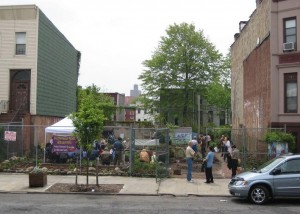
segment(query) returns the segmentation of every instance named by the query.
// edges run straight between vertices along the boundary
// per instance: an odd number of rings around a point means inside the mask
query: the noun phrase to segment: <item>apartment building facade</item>
[[[300,41],[300,1],[296,0],[256,0],[257,7],[250,17],[249,21],[241,21],[239,31],[235,36],[235,40],[231,47],[232,93],[231,92],[232,114],[232,128],[238,128],[242,127],[251,128],[285,128],[287,132],[293,133],[296,138],[298,152],[300,152],[300,116],[299,89],[298,85],[300,78],[300,47],[297,41]]]
[[[1,123],[9,123],[16,118],[25,125],[50,125],[76,110],[76,92],[78,79],[80,60],[80,54],[66,38],[36,5],[20,5],[16,6],[0,6],[0,112]],[[22,139],[25,150],[41,141],[42,135],[35,133],[31,130],[23,134]],[[21,117],[15,116],[21,113]]]

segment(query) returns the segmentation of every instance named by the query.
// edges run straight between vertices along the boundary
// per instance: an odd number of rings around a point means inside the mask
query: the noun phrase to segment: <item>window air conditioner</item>
[[[283,50],[286,51],[290,51],[295,49],[294,44],[294,42],[291,42],[287,43],[283,43]]]

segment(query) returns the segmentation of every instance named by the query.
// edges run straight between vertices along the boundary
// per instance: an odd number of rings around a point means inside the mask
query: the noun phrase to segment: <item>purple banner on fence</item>
[[[53,136],[53,147],[52,152],[56,152],[60,153],[65,152],[72,152],[76,150],[76,138],[72,136]]]

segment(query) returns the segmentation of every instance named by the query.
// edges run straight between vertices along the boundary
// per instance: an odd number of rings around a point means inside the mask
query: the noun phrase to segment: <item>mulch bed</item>
[[[88,186],[85,184],[78,184],[78,185],[66,183],[56,183],[46,190],[46,192],[55,193],[59,193],[78,192],[88,192],[107,193],[119,193],[121,189],[122,189],[124,185],[122,184],[99,184],[98,186],[95,184],[89,184]]]

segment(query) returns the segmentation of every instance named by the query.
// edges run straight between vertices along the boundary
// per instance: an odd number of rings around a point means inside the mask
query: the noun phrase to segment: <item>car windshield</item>
[[[281,161],[285,159],[282,157],[278,157],[270,160],[258,167],[257,171],[262,172],[262,173],[265,172],[270,171],[268,170],[272,169],[281,162],[283,162]]]

